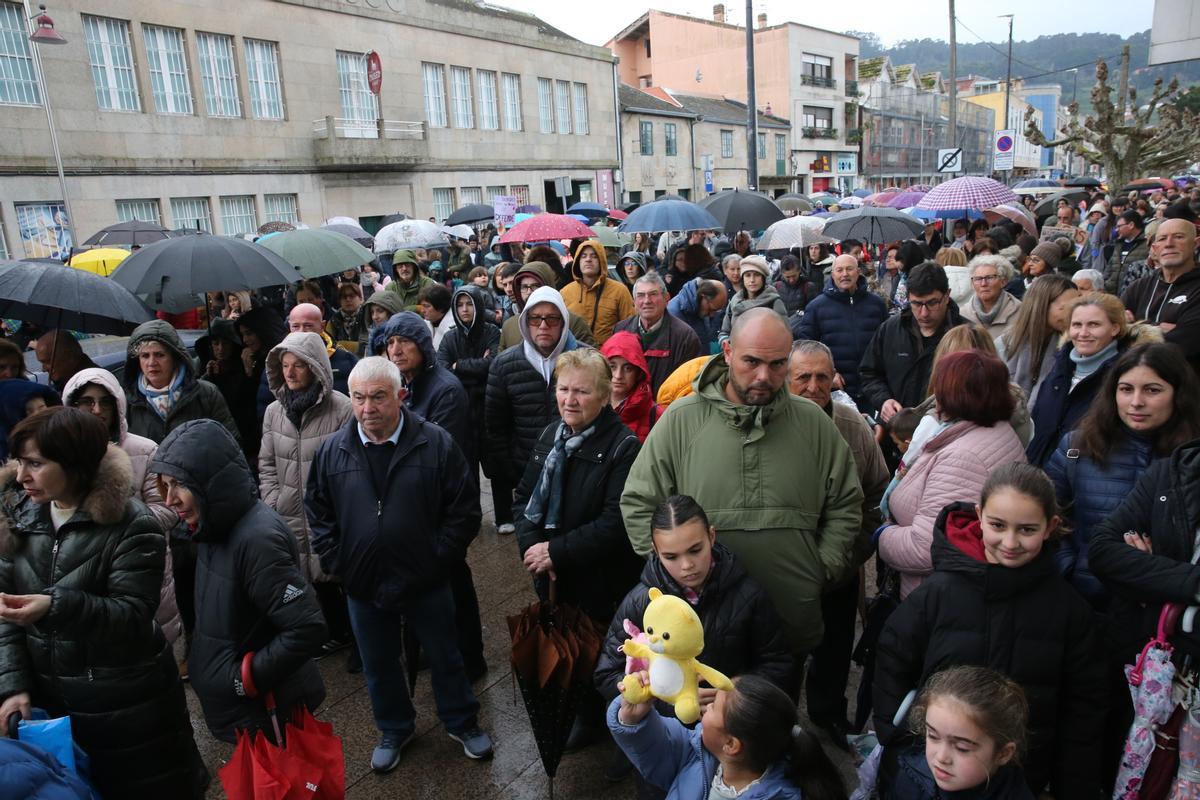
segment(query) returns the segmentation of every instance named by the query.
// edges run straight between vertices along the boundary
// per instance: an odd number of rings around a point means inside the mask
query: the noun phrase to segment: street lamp
[[[23,0],[27,18],[36,23],[36,28],[28,38],[31,44],[35,76],[42,93],[42,102],[47,119],[53,155],[55,160],[61,195],[67,218],[67,224],[71,239],[71,248],[77,247],[79,243],[75,230],[75,220],[70,204],[56,132],[55,124],[39,48],[40,45],[64,45],[68,42],[55,28],[54,21],[46,14],[46,5],[39,5],[39,14],[35,15],[30,12],[29,0]]]

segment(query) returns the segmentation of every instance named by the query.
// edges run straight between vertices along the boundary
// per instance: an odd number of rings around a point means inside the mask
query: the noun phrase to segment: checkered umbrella
[[[924,191],[918,191],[909,189],[896,193],[888,193],[883,196],[877,204],[878,206],[899,209],[909,208],[915,206],[928,193]]]
[[[948,181],[935,187],[917,203],[916,208],[933,211],[966,210],[980,210],[1008,203],[1019,203],[1018,197],[1012,190],[997,181],[987,178],[971,176],[965,176]]]

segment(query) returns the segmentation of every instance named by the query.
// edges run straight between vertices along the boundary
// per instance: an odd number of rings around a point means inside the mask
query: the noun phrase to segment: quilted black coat
[[[554,378],[548,383],[526,359],[523,346],[519,345],[505,350],[493,359],[488,374],[485,401],[485,460],[514,486],[523,475],[535,442],[548,424],[559,419]]]

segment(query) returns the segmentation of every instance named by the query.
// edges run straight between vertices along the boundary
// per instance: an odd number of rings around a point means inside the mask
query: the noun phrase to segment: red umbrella
[[[610,210],[607,214],[608,218],[613,219],[620,220],[624,220],[629,216],[626,212],[619,210],[613,209],[615,210]]]
[[[592,238],[595,233],[582,222],[572,216],[544,213],[518,223],[506,232],[501,238],[501,243],[543,241],[561,239]]]
[[[1119,190],[1121,192],[1130,192],[1134,191],[1149,192],[1171,188],[1174,186],[1174,182],[1169,178],[1151,177],[1141,179],[1133,180]]]

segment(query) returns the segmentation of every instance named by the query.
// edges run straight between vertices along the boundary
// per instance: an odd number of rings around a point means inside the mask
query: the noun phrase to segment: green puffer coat
[[[153,620],[160,597],[166,543],[158,522],[141,502],[132,499],[132,468],[127,454],[110,444],[91,490],[74,515],[55,532],[48,505],[33,503],[15,482],[15,461],[0,471],[0,592],[15,594],[47,593],[52,597],[48,615],[30,627],[0,621],[0,700],[24,691],[53,717],[70,715],[74,740],[90,756],[93,781],[104,797],[197,797],[203,768],[194,742],[183,690],[169,647]]]

